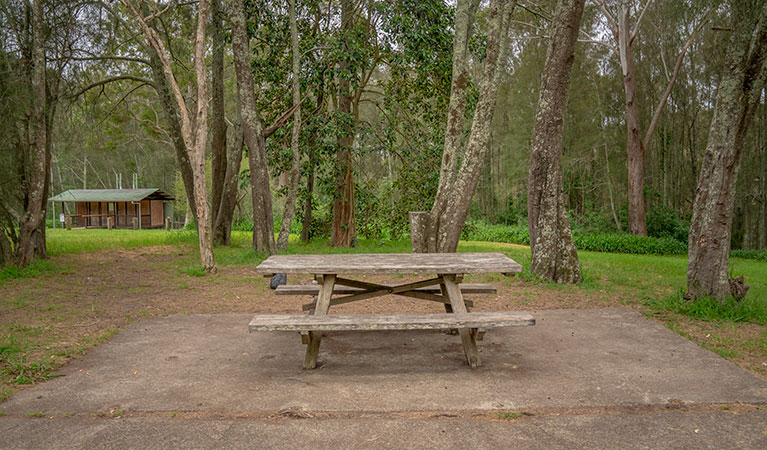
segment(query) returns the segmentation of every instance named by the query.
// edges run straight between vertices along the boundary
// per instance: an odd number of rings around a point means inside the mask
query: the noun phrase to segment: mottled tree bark
[[[227,141],[228,156],[221,200],[214,224],[214,238],[216,233],[220,233],[221,241],[218,242],[222,245],[229,245],[231,242],[231,230],[233,222],[234,212],[236,208],[239,190],[239,174],[243,151],[243,133],[240,125],[236,123],[233,134],[234,139]]]
[[[428,246],[429,251],[446,252],[455,252],[460,238],[460,233],[469,211],[470,203],[478,181],[489,143],[491,122],[494,113],[498,88],[506,46],[506,39],[511,14],[516,2],[500,0],[493,0],[488,11],[488,34],[487,49],[482,80],[480,84],[479,97],[460,169],[453,176],[457,151],[453,146],[460,146],[460,134],[457,122],[460,118],[452,109],[448,114],[448,129],[452,128],[453,133],[446,134],[445,151],[454,152],[448,158],[447,163],[443,154],[443,162],[451,167],[446,172],[447,181],[443,181],[443,172],[440,178],[440,185],[444,185],[442,199],[443,206],[439,206],[435,200],[427,226]],[[451,91],[451,105],[455,106],[452,95],[465,96],[465,87],[462,80],[454,80],[457,84],[455,91]],[[461,32],[457,33],[454,51],[460,52],[454,56],[454,71],[456,71],[455,58],[466,58],[459,50],[467,44],[458,42]],[[456,30],[463,30],[464,25],[456,22]],[[468,20],[471,9],[460,20]],[[459,108],[462,102],[465,107],[465,98],[458,102]],[[462,16],[456,15],[456,21]]]
[[[244,8],[242,0],[227,0],[228,9],[231,25],[231,35],[237,85],[238,108],[243,129],[244,141],[248,149],[248,157],[254,219],[253,248],[257,251],[272,254],[276,252],[274,232],[270,183],[266,156],[264,128],[257,107],[254,82],[250,64],[250,50],[247,32]]]
[[[642,135],[636,83],[636,72],[634,62],[634,43],[639,31],[642,19],[652,1],[645,2],[640,11],[633,26],[629,23],[630,5],[627,0],[618,0],[616,13],[611,13],[603,0],[596,0],[595,3],[600,7],[606,18],[616,44],[622,75],[625,97],[625,108],[627,135],[626,140],[628,178],[628,191],[629,233],[636,235],[647,235],[646,220],[646,206],[644,196],[644,161],[646,150],[654,133],[660,116],[678,76],[685,55],[696,34],[707,21],[710,12],[704,17],[685,43],[677,57],[676,63],[667,83],[666,89],[659,99],[644,137]]]
[[[764,0],[750,1],[731,0],[729,6],[731,17],[731,28],[724,72],[719,85],[716,104],[696,190],[688,244],[687,297],[692,300],[702,297],[725,298],[730,295],[730,287],[727,273],[736,181],[746,134],[760,99],[760,90],[767,78],[765,63],[767,55],[767,7]]]
[[[292,85],[293,105],[296,109],[293,114],[293,126],[291,140],[292,159],[288,192],[285,202],[281,226],[276,244],[278,250],[283,251],[287,248],[289,233],[295,210],[300,171],[300,143],[301,121],[300,68],[299,38],[296,17],[296,0],[289,0],[289,10],[292,48]]]
[[[440,228],[440,219],[446,208],[453,186],[457,172],[458,160],[462,146],[462,141],[466,127],[465,112],[467,89],[469,84],[468,61],[468,44],[470,39],[476,12],[479,5],[479,0],[458,0],[456,9],[451,88],[442,158],[438,188],[426,227],[426,231],[423,235],[428,241],[418,247],[427,249],[432,252],[437,251],[437,235]]]
[[[540,277],[559,283],[578,283],[581,279],[579,262],[566,213],[562,189],[562,165],[564,122],[576,43],[583,11],[585,0],[559,0],[551,26],[551,38],[542,78],[541,91],[532,134],[528,187],[528,223],[532,256],[531,271]]]
[[[306,243],[310,241],[311,235],[312,212],[313,204],[314,176],[315,178],[315,164],[314,149],[312,148],[309,155],[309,172],[307,178],[307,186],[306,197],[303,209],[301,241]],[[312,146],[314,143],[314,139],[312,139]]]
[[[207,144],[208,128],[207,120],[208,112],[208,82],[205,61],[206,32],[209,4],[208,0],[199,0],[194,50],[194,67],[196,79],[197,103],[194,117],[191,117],[184,97],[175,78],[167,49],[155,30],[148,24],[145,17],[130,0],[120,0],[133,16],[144,34],[148,45],[154,49],[161,62],[166,81],[175,99],[181,118],[181,133],[189,160],[193,177],[193,189],[201,264],[206,272],[214,274],[217,270],[213,256],[212,231],[210,212],[206,191],[205,168],[205,149]]]
[[[191,215],[196,218],[196,212],[194,190],[194,179],[188,153],[181,129],[181,118],[177,105],[165,76],[161,60],[153,47],[147,45],[147,50],[154,88],[158,96],[167,127],[167,131],[172,141],[175,154],[176,165],[180,171]],[[149,14],[147,10],[143,12],[145,16]]]
[[[645,211],[644,190],[644,168],[645,146],[641,135],[639,110],[637,98],[633,50],[626,21],[628,17],[628,9],[618,16],[623,24],[618,31],[621,35],[619,39],[620,45],[622,73],[625,96],[627,138],[626,145],[627,154],[628,188],[629,233],[636,235],[647,235]]]
[[[338,111],[337,116],[341,118],[342,122],[339,127],[341,131],[337,139],[338,152],[336,162],[336,191],[333,206],[333,222],[331,232],[330,245],[348,247],[356,245],[356,239],[354,189],[354,184],[351,152],[354,138],[354,126],[351,107],[352,95],[350,81],[344,76],[339,76],[337,80],[337,93]],[[341,22],[342,44],[348,49],[350,37],[349,32],[354,28],[354,5],[352,0],[341,0]],[[338,73],[345,74],[349,63],[342,59],[338,64]]]
[[[224,80],[224,59],[225,41],[221,0],[211,0],[211,35],[212,45],[211,68],[211,90],[210,139],[212,171],[211,207],[213,224],[213,241],[218,244],[227,244],[229,240],[229,234],[230,228],[226,226],[231,224],[231,219],[220,218],[219,213],[233,213],[233,209],[221,209],[227,173],[227,128],[225,118]]]
[[[31,115],[30,119],[32,140],[27,147],[28,154],[24,170],[25,209],[18,219],[18,235],[14,255],[15,263],[21,267],[27,266],[34,260],[40,224],[45,222],[45,187],[47,175],[46,166],[47,159],[46,154],[47,140],[45,111],[46,107],[46,79],[43,6],[42,0],[34,0],[32,4],[31,18],[32,24],[32,35],[31,58],[32,65],[31,84]]]

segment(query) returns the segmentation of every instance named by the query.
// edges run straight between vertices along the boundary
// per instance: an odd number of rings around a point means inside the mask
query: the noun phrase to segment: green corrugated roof
[[[82,202],[87,201],[100,202],[117,202],[138,201],[142,200],[156,192],[166,197],[173,198],[159,191],[158,188],[147,188],[145,189],[92,189],[68,190],[50,198],[49,201],[66,202]]]

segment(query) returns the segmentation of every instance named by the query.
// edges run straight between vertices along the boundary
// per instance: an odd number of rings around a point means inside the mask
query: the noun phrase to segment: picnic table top
[[[255,268],[258,273],[270,274],[279,273],[302,274],[455,274],[482,273],[499,273],[508,274],[522,272],[522,266],[501,253],[398,253],[394,254],[320,254],[298,255],[272,255]]]

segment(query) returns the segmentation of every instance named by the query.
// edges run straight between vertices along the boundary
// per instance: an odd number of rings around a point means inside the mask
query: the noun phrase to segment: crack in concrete
[[[58,420],[90,418],[94,420],[117,420],[125,418],[138,418],[192,420],[244,420],[274,422],[281,422],[293,420],[385,419],[448,420],[456,419],[469,420],[484,420],[506,422],[514,422],[535,417],[575,416],[596,415],[600,416],[714,412],[729,413],[734,415],[750,413],[767,410],[767,402],[745,403],[726,403],[686,404],[679,402],[671,402],[664,405],[639,405],[601,406],[566,408],[537,408],[447,411],[442,410],[404,411],[317,411],[298,408],[290,408],[277,411],[271,410],[262,410],[227,412],[201,411],[151,411],[129,410],[89,412],[58,414],[46,414],[40,411],[34,416],[14,414],[7,414],[0,417],[23,418],[30,420],[54,419]]]

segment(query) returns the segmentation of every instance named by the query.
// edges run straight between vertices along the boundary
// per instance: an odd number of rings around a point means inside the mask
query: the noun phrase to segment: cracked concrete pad
[[[203,411],[223,414],[300,408],[317,411],[417,411],[600,407],[604,406],[733,403],[763,403],[767,401],[767,382],[626,308],[533,311],[537,326],[490,330],[479,346],[484,365],[474,372],[466,366],[459,337],[434,331],[396,332],[336,332],[323,338],[318,370],[301,370],[304,347],[296,333],[247,333],[250,315],[191,315],[142,320],[62,369],[64,375],[19,393],[0,406],[9,416],[22,416],[39,410],[51,414],[102,412],[118,406],[127,411]]]
[[[55,419],[0,418],[0,448],[37,448],[82,449],[138,448],[147,449],[191,448],[264,449],[281,448],[352,449],[409,448],[496,448],[565,449],[579,448],[600,449],[646,449],[669,448],[720,449],[754,449],[767,447],[767,411],[756,411],[743,414],[720,412],[589,415],[532,417],[510,421],[491,420],[488,416],[473,418],[418,418],[394,417],[280,420],[219,420],[155,418],[133,418],[111,419],[75,418]]]

